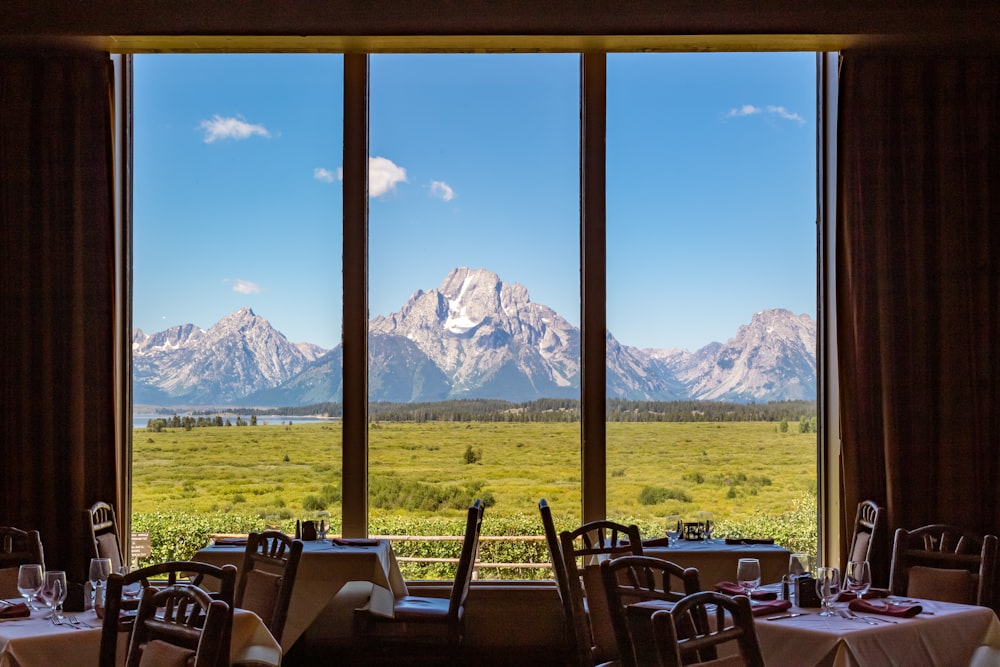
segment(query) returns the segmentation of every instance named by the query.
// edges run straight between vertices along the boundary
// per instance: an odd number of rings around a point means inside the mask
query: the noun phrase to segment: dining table
[[[102,621],[92,609],[80,612],[65,612],[63,621],[57,624],[48,618],[51,609],[43,608],[30,611],[30,615],[18,618],[0,619],[0,667],[96,667],[99,662]],[[230,648],[230,658],[233,663],[252,659],[257,665],[279,667],[281,663],[281,648],[258,616],[249,610],[234,609]],[[129,634],[124,632],[119,635],[117,654],[117,665],[124,665],[128,648]]]
[[[699,582],[703,590],[712,590],[717,583],[725,581],[735,582],[738,562],[740,558],[756,558],[760,561],[761,580],[765,582],[780,581],[782,576],[788,572],[790,550],[777,544],[752,541],[717,539],[689,540],[670,540],[669,546],[644,546],[643,554],[673,562],[683,567],[693,567],[699,570]]]
[[[282,649],[286,652],[321,616],[328,617],[332,615],[347,623],[346,632],[350,630],[349,620],[353,615],[353,607],[364,605],[376,613],[391,617],[395,599],[407,595],[408,591],[389,540],[383,539],[327,538],[303,541],[303,548],[292,593],[281,643]],[[192,559],[218,565],[231,564],[242,568],[245,547],[238,540],[220,540],[199,550]],[[351,586],[350,609],[330,609],[344,604],[338,597],[338,593]],[[359,585],[364,589],[359,597]]]

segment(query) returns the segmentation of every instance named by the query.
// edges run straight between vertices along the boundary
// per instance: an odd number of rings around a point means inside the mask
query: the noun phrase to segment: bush
[[[638,498],[638,502],[643,505],[654,505],[661,504],[669,500],[678,500],[682,502],[691,502],[692,498],[685,492],[658,487],[645,486],[640,492]]]

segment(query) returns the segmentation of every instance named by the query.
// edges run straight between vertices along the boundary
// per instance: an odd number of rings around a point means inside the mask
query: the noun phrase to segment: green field
[[[799,433],[798,423],[790,422],[785,433],[776,422],[608,423],[607,502],[609,518],[638,523],[646,534],[662,534],[663,518],[670,513],[692,518],[700,509],[714,512],[720,535],[771,536],[799,549],[815,550],[816,433]],[[418,423],[374,422],[369,429],[370,532],[377,534],[460,534],[463,510],[475,496],[489,501],[483,534],[541,534],[536,501],[548,498],[560,529],[580,522],[580,431],[577,423],[499,423],[437,422]],[[199,531],[196,541],[207,532],[243,531],[271,524],[289,531],[296,520],[329,516],[335,533],[340,526],[341,431],[339,421],[319,424],[266,424],[153,431],[134,430],[133,481],[134,528],[141,530],[179,522]],[[184,525],[170,527],[170,535],[184,533]]]

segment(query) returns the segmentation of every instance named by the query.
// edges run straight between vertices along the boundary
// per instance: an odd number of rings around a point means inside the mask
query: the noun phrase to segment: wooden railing
[[[460,542],[465,538],[461,536],[435,536],[413,535],[371,535],[372,538],[388,540],[392,543],[405,542]],[[477,559],[474,568],[474,578],[478,569],[542,569],[551,568],[551,563],[547,560],[543,562],[512,563],[504,562],[484,562]],[[499,542],[544,542],[544,536],[480,536],[480,543]],[[457,563],[459,559],[444,557],[408,557],[396,555],[397,561],[403,563],[407,562],[424,563]]]

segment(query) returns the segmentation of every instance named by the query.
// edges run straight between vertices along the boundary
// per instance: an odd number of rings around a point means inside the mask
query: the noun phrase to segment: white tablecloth
[[[393,600],[408,593],[389,540],[380,540],[376,546],[338,546],[327,540],[305,541],[281,643],[284,650],[288,650],[334,599],[339,591],[349,582],[369,582],[371,586],[369,606],[374,612],[392,616]],[[245,549],[237,546],[212,545],[197,552],[194,560],[220,565],[228,563],[241,568]]]
[[[100,649],[101,621],[92,610],[67,613],[91,627],[76,627],[69,625],[55,625],[45,618],[49,610],[37,610],[26,618],[0,621],[0,667],[88,667],[98,665]],[[280,665],[281,649],[257,615],[247,610],[234,610],[231,657],[234,661],[251,656],[265,664]],[[117,655],[119,665],[124,665],[127,650],[128,634],[121,633]]]
[[[771,544],[737,545],[727,544],[722,540],[707,540],[701,541],[679,540],[668,547],[652,547],[644,548],[644,554],[650,556],[674,562],[684,567],[693,567],[699,569],[699,580],[703,590],[713,590],[715,584],[721,581],[735,582],[738,559],[746,557],[757,558],[761,565],[762,583],[778,582],[788,571],[790,551],[786,548]]]

